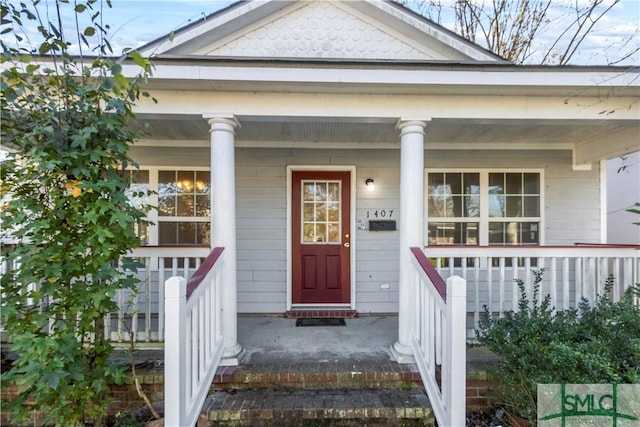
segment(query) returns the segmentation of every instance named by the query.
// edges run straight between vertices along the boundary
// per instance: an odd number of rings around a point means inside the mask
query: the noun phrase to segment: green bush
[[[479,342],[501,358],[502,362],[494,372],[499,383],[496,390],[497,403],[513,413],[535,421],[536,415],[536,400],[537,384],[562,383],[584,384],[599,383],[640,383],[640,311],[634,300],[640,295],[640,284],[629,288],[619,302],[612,302],[609,297],[614,282],[612,276],[606,280],[604,293],[592,304],[583,299],[577,308],[559,312],[552,307],[550,295],[540,298],[540,288],[544,270],[534,271],[534,280],[531,298],[526,292],[523,280],[515,279],[520,292],[517,312],[510,311],[497,318],[485,307],[476,332]]]

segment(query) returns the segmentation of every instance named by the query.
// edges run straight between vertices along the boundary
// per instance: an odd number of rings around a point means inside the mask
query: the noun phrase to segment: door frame
[[[332,307],[356,310],[356,256],[355,258],[357,244],[355,224],[356,206],[356,166],[318,165],[287,165],[287,180],[286,241],[287,271],[286,278],[286,308],[288,312],[294,307],[292,301],[292,238],[293,234],[292,225],[292,175],[294,171],[337,172],[349,172],[351,176],[350,191],[350,223],[348,224],[349,234],[351,235],[350,244],[350,303],[346,304],[322,304],[321,307]],[[316,304],[296,304],[294,308],[314,308],[319,306]]]

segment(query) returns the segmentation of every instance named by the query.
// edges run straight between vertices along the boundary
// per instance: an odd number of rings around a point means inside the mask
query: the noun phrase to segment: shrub
[[[523,280],[515,279],[520,292],[517,312],[509,311],[502,317],[494,317],[485,306],[476,332],[479,342],[501,358],[502,362],[494,372],[500,384],[496,390],[497,403],[516,414],[535,421],[537,384],[558,383],[590,384],[595,383],[640,383],[640,311],[634,300],[640,295],[640,285],[629,287],[619,302],[612,302],[609,297],[614,281],[610,276],[605,283],[605,292],[592,304],[583,299],[576,308],[560,312],[552,308],[550,295],[540,298],[540,288],[544,270],[535,271],[531,297],[527,296]]]

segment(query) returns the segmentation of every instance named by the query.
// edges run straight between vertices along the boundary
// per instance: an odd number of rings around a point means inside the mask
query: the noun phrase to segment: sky
[[[119,54],[125,46],[136,48],[189,24],[203,19],[210,14],[220,10],[235,2],[228,0],[112,0],[113,8],[103,8],[104,22],[111,25],[110,41],[115,53]],[[617,59],[640,45],[640,0],[621,0],[596,26],[573,63],[581,65],[605,65]],[[571,20],[567,6],[576,2],[583,3],[589,0],[553,0],[553,9],[549,14],[551,24],[538,41],[542,45],[549,45],[564,23]],[[640,65],[640,51],[636,54],[618,65]],[[441,23],[453,31],[453,14],[446,14],[446,9]],[[407,4],[413,7],[420,2],[424,4],[434,0],[407,0]],[[43,0],[45,7],[53,4],[53,0]],[[71,13],[66,13],[65,17],[72,26]],[[455,0],[438,0],[445,4]],[[613,0],[604,0],[604,6],[608,4]],[[621,47],[615,47],[622,44],[627,39],[627,44]],[[636,35],[632,41],[628,41],[631,35]],[[478,2],[491,0],[472,0]],[[9,0],[15,4],[18,0]]]

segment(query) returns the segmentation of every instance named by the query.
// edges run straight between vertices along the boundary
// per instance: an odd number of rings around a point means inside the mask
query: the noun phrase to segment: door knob
[[[344,243],[344,247],[350,248],[348,247],[350,247],[350,243],[349,242],[345,242],[347,243]]]

